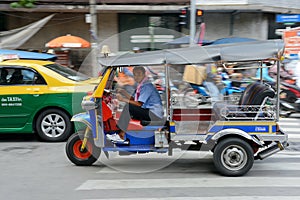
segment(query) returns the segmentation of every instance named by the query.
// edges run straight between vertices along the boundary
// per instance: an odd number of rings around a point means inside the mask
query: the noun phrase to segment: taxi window
[[[67,67],[65,67],[56,63],[54,64],[44,65],[45,67],[50,69],[63,76],[74,81],[84,81],[89,79],[89,77],[81,73]]]
[[[4,85],[7,84],[8,80],[7,81],[8,74],[8,70],[7,70],[3,68],[1,68],[0,73],[0,85]]]
[[[0,81],[0,85],[41,85],[39,84],[45,85],[46,83],[42,76],[34,71],[29,69],[26,69],[18,67],[2,67],[4,68],[0,68],[1,76]]]

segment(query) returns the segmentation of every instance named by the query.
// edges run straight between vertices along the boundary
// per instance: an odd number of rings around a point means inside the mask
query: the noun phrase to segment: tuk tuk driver
[[[127,93],[123,88],[118,91],[117,98],[118,100],[126,103],[121,114],[117,125],[119,129],[118,134],[108,135],[107,134],[107,138],[113,142],[120,143],[129,144],[129,140],[125,140],[125,135],[130,119],[142,120],[149,121],[161,121],[163,117],[163,109],[162,102],[160,96],[158,92],[151,82],[147,79],[145,68],[140,66],[134,68],[133,71],[134,80],[138,83],[137,87],[133,96]]]

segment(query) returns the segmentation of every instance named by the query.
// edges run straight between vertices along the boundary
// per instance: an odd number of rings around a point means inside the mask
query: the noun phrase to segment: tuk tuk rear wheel
[[[101,152],[101,149],[95,146],[93,140],[89,137],[86,144],[86,146],[82,151],[81,147],[83,143],[84,135],[83,133],[76,133],[69,137],[69,138],[66,144],[66,152],[67,156],[71,162],[78,166],[89,166],[91,165],[98,160],[99,157]]]
[[[213,156],[214,164],[219,173],[226,176],[241,176],[245,174],[252,168],[254,161],[254,155],[253,150],[249,143],[246,142],[246,141],[239,138],[235,138],[231,137],[232,138],[227,138],[223,140],[222,140],[218,143],[216,145]]]

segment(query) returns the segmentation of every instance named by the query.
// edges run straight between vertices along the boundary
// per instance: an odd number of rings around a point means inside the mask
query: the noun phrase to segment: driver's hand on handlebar
[[[122,92],[123,94],[124,90],[123,88],[118,88],[117,87],[116,92],[121,94]]]
[[[122,88],[118,88],[117,90],[117,94],[118,93],[125,96],[129,93],[125,92],[127,91]]]
[[[116,94],[117,99],[120,101],[124,102],[125,101],[123,96],[120,94]]]

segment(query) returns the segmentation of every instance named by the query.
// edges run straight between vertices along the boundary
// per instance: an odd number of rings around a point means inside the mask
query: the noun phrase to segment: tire
[[[64,141],[69,137],[73,130],[72,124],[70,120],[70,117],[64,112],[58,109],[48,109],[40,113],[40,114],[37,118],[35,128],[36,131],[38,136],[44,141],[51,142],[59,142]]]
[[[86,148],[82,151],[81,152],[81,147],[84,136],[84,134],[80,133],[76,133],[69,137],[69,138],[66,144],[66,154],[67,156],[71,162],[78,166],[90,166],[95,162],[97,161],[101,153],[101,149],[95,146],[93,140],[89,137],[86,146]]]
[[[219,173],[226,176],[241,176],[245,174],[252,168],[254,161],[254,155],[253,150],[249,144],[245,141],[239,138],[234,138],[233,137],[222,140],[218,143],[216,145],[213,156],[214,164]]]
[[[183,97],[184,105],[187,107],[196,107],[201,103],[204,101],[203,98],[203,96],[197,93],[196,94],[192,88],[188,89],[184,92],[184,99]]]

